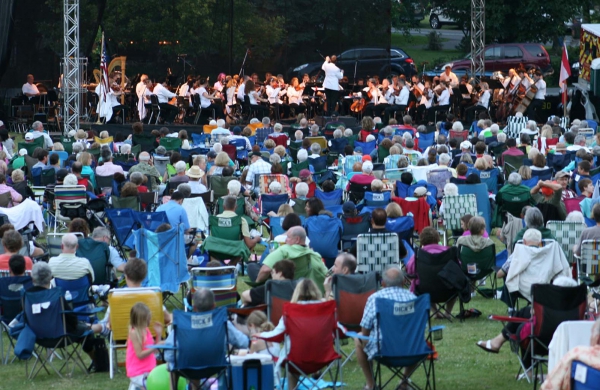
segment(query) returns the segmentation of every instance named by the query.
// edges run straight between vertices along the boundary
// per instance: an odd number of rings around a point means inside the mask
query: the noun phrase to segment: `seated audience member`
[[[267,315],[262,311],[256,310],[251,313],[246,320],[246,324],[248,329],[248,333],[251,338],[256,335],[262,332],[266,332],[274,330],[274,325],[267,319]],[[254,353],[269,354],[274,358],[278,358],[280,353],[280,344],[276,342],[266,342],[260,339],[252,339],[251,346],[249,352],[250,354]]]
[[[455,177],[450,178],[450,182],[457,185],[466,183],[466,177],[468,170],[468,166],[463,163],[459,163],[456,168],[456,172],[457,176]]]
[[[516,235],[512,247],[519,240],[521,240],[525,232],[529,229],[535,229],[541,232],[542,239],[551,239],[556,240],[551,231],[551,230],[545,227],[543,216],[541,212],[538,208],[534,207],[529,207],[525,213],[524,217],[525,227],[519,231]]]
[[[251,237],[248,222],[243,217],[241,220],[241,233],[246,246],[250,249],[254,248],[254,246],[262,240],[262,236],[258,236],[254,238]],[[237,198],[231,196],[227,196],[223,202],[223,212],[216,217],[220,217],[231,218],[237,216],[235,211],[237,206]]]
[[[581,179],[577,184],[582,197],[585,198],[592,198],[594,190],[594,186],[593,182],[589,179],[585,178],[586,179]]]
[[[563,221],[567,216],[565,204],[562,200],[562,185],[556,182],[549,180],[540,180],[530,191],[533,199],[536,204],[540,204],[545,203],[553,205],[556,209],[557,214],[557,218],[549,218],[552,219],[557,219]]]
[[[577,256],[581,256],[581,245],[584,240],[600,240],[600,203],[596,203],[592,209],[591,215],[592,219],[596,222],[596,225],[592,227],[588,227],[584,230],[579,238],[578,243],[574,246],[573,251]]]
[[[69,227],[68,232],[71,233],[81,233],[83,237],[83,238],[87,238],[90,234],[90,232],[89,225],[85,219],[79,218],[75,218],[69,223]]]
[[[362,165],[362,173],[356,174],[351,177],[348,185],[346,189],[349,190],[351,183],[355,184],[364,185],[370,185],[372,181],[377,178],[373,175],[373,164],[369,161],[365,161]]]
[[[469,214],[467,214],[460,218],[461,224],[461,228],[463,232],[462,236],[468,236],[472,234],[469,228],[469,224],[473,216]],[[487,232],[484,227],[483,235],[481,235],[485,238],[489,238],[489,236]]]
[[[144,185],[144,181],[147,180],[143,174],[139,172],[135,172],[131,174],[129,178],[131,183],[135,184],[137,188],[138,193],[146,193],[148,192],[148,188]]]
[[[336,258],[333,266],[331,270],[333,273],[325,279],[324,284],[324,288],[325,292],[324,296],[325,300],[329,300],[333,299],[332,283],[333,275],[350,275],[355,273],[357,266],[357,262],[355,257],[351,254],[342,252]]]
[[[103,165],[96,167],[96,175],[101,176],[109,176],[113,175],[117,172],[124,173],[123,168],[119,165],[115,165],[113,162],[113,157],[111,151],[107,149],[102,150],[102,159]]]
[[[117,249],[110,245],[111,243],[111,233],[107,228],[103,227],[96,227],[93,232],[91,238],[96,241],[106,243],[108,246],[110,255],[109,260],[114,270],[121,272],[124,272],[126,262],[120,255]]]
[[[299,178],[291,178],[289,182],[296,183],[295,187],[304,182],[308,187],[308,191],[305,196],[309,198],[314,197],[315,192],[317,188],[317,184],[313,181],[312,173],[307,169],[302,169],[299,173]]]
[[[9,208],[19,203],[23,200],[23,196],[12,187],[8,186],[6,183],[6,177],[4,174],[0,174],[0,195],[7,193],[10,193],[13,202],[9,202],[7,207]]]
[[[528,228],[523,235],[523,245],[535,247],[538,247],[542,241],[542,234],[537,229],[533,228]],[[504,278],[508,273],[513,257],[512,254],[503,265],[499,271],[498,269],[496,276],[499,278]]]
[[[378,350],[378,345],[381,341],[381,337],[379,327],[377,320],[375,304],[377,298],[381,298],[390,299],[399,302],[405,302],[417,299],[414,294],[403,288],[404,282],[404,274],[400,268],[392,265],[385,270],[382,276],[382,288],[368,298],[363,314],[360,333],[364,336],[370,337],[369,341],[355,338],[355,349],[357,358],[357,362],[363,373],[366,383],[363,390],[371,390],[375,389],[375,382],[370,362]],[[414,368],[405,368],[405,375]],[[408,382],[402,382],[406,386]]]
[[[23,247],[23,241],[22,237],[20,233],[14,230],[9,230],[4,232],[2,239],[2,244],[4,251],[4,253],[0,255],[0,270],[5,270],[9,269],[9,262],[12,256],[19,254]],[[33,262],[31,258],[25,255],[25,266],[27,270],[31,270],[33,266]]]
[[[236,198],[244,198],[245,205],[244,210],[245,215],[249,216],[252,220],[257,221],[259,220],[259,215],[254,211],[253,206],[250,202],[248,197],[244,197],[251,193],[242,187],[241,182],[236,180],[232,180],[227,183],[228,195],[223,197],[224,201],[227,196],[232,196]]]
[[[471,217],[468,223],[468,235],[464,235],[458,238],[456,242],[456,246],[462,245],[466,246],[473,250],[473,251],[478,252],[484,249],[489,246],[494,245],[494,243],[489,237],[485,237],[483,233],[486,233],[486,227],[484,218],[480,217]],[[463,222],[461,218],[461,224]]]
[[[270,275],[272,280],[293,280],[295,271],[295,263],[291,260],[284,259],[274,264]],[[264,284],[245,291],[241,294],[241,299],[244,306],[257,306],[265,303],[266,290]]]
[[[121,189],[120,194],[120,198],[134,197],[138,197],[139,193],[138,188],[133,182],[126,182]]]
[[[89,260],[79,257],[75,255],[78,245],[77,236],[69,233],[63,236],[61,246],[62,253],[58,256],[50,258],[48,263],[54,277],[65,280],[76,280],[88,274],[92,283],[94,280],[94,272]]]
[[[206,187],[200,180],[206,174],[201,170],[199,166],[193,164],[187,172],[187,176],[190,178],[188,184],[190,185],[193,194],[200,194],[204,193],[208,191]]]
[[[156,210],[156,212],[164,211],[167,215],[169,222],[172,226],[179,226],[181,223],[187,232],[190,228],[186,210],[182,206],[184,198],[183,194],[177,191],[176,191],[171,195],[171,199],[166,203],[159,206]]]
[[[25,176],[24,172],[20,169],[14,169],[9,177],[12,179],[12,189],[18,193],[22,196],[22,201],[28,198],[35,201],[35,196],[31,188],[28,184],[27,180],[25,180]],[[13,203],[17,203],[14,200],[13,198]]]

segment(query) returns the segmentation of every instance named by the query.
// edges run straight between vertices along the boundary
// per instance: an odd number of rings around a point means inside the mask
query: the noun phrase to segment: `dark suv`
[[[386,48],[368,47],[363,48],[355,48],[347,50],[337,56],[337,66],[344,71],[344,76],[346,76],[350,82],[353,82],[354,78],[359,79],[377,75],[381,78],[387,77],[391,74],[404,74],[408,78],[417,72],[412,58],[401,49],[393,47],[390,51],[389,56]],[[294,68],[289,72],[288,77],[301,77],[305,72],[311,76],[318,75],[318,79],[324,79],[324,73],[321,69],[323,62],[322,60],[317,62],[306,63]]]
[[[512,68],[516,69],[522,63],[527,69],[532,66],[537,66],[542,72],[547,73],[552,71],[549,55],[543,45],[535,43],[507,43],[505,44],[494,44],[486,46],[485,53],[485,68],[486,72],[493,72],[497,71],[506,72]],[[465,70],[470,71],[471,65],[470,55],[464,59],[453,61],[453,71],[458,70]]]

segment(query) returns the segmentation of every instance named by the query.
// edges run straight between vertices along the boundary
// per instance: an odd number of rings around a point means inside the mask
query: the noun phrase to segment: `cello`
[[[365,99],[362,96],[361,98],[352,103],[351,108],[350,108],[352,112],[358,113],[362,113],[365,109],[367,104]],[[370,89],[366,92],[369,100],[369,101],[372,100],[373,96],[371,93]]]

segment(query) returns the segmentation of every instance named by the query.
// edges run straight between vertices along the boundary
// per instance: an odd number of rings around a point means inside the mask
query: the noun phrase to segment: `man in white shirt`
[[[233,135],[229,136],[230,140],[241,139],[245,140],[245,148],[249,153],[252,149],[252,146],[248,138],[242,135],[242,128],[239,126],[235,126],[233,129]]]
[[[491,95],[490,93],[488,84],[486,82],[482,82],[480,85],[481,88],[480,95],[476,104],[472,106],[465,109],[466,123],[469,124],[473,122],[475,111],[485,111],[489,107],[489,103]]]
[[[335,64],[337,57],[333,55],[331,58],[327,56],[323,65],[322,64],[322,69],[325,73],[325,78],[323,83],[323,87],[325,90],[327,105],[327,110],[324,115],[330,116],[332,112],[337,112],[336,106],[339,100],[339,82],[343,77],[343,71],[338,68]]]
[[[546,90],[546,82],[544,81],[542,72],[539,70],[535,70],[534,76],[535,86],[537,87],[537,91],[534,98],[531,102],[528,107],[526,116],[531,119],[537,121],[535,122],[540,122],[538,118],[541,115],[538,115],[542,107],[545,100]]]
[[[168,89],[169,83],[169,79],[166,77],[162,84],[156,84],[154,88],[153,94],[157,96],[159,104],[161,111],[161,117],[164,118],[164,123],[168,124],[172,123],[174,119],[178,112],[178,108],[174,105],[169,104],[169,100],[177,95],[169,90]]]
[[[248,186],[256,191],[258,190],[258,183],[255,182],[256,174],[271,174],[271,164],[263,160],[261,152],[252,152],[249,157],[251,163],[248,168],[248,172],[246,176],[246,182]]]
[[[389,102],[390,106],[385,109],[385,124],[388,125],[390,117],[394,112],[401,111],[405,111],[407,106],[410,95],[410,90],[406,83],[405,78],[398,78],[398,86],[400,87],[400,91],[398,95],[392,94]]]
[[[289,106],[285,105],[280,98],[282,96],[286,93],[286,90],[282,90],[276,77],[272,77],[269,84],[266,88],[266,92],[270,105],[274,108],[275,120],[279,120],[281,117],[282,110],[285,117],[287,117],[289,112]]]
[[[37,87],[34,83],[34,77],[32,74],[28,74],[27,77],[27,81],[22,87],[22,91],[24,95],[28,98],[29,102],[34,103],[38,103],[39,99],[40,93]]]
[[[40,137],[44,137],[45,141],[45,148],[48,149],[52,149],[54,143],[50,136],[45,131],[44,133],[43,124],[39,121],[35,121],[32,125],[32,127],[33,131],[29,133],[33,136],[33,139],[36,139]]]
[[[226,127],[226,123],[224,119],[219,119],[216,123],[217,127],[211,131],[211,141],[214,145],[214,143],[219,143],[222,138],[229,137],[231,134],[229,130],[224,127]]]
[[[445,81],[440,81],[441,91],[435,92],[437,95],[438,102],[437,106],[432,106],[428,111],[428,117],[429,122],[435,122],[435,112],[443,111],[448,112],[450,105],[450,89]]]
[[[78,238],[73,234],[70,233],[63,236],[61,244],[62,253],[58,256],[50,258],[48,264],[52,272],[52,277],[67,280],[75,280],[89,274],[92,282],[94,281],[94,271],[88,259],[78,257],[75,255],[78,245]]]
[[[458,87],[459,81],[456,75],[451,71],[452,67],[452,63],[447,63],[449,64],[446,64],[444,68],[445,68],[444,72],[439,76],[440,81],[445,81],[451,88],[455,88]]]

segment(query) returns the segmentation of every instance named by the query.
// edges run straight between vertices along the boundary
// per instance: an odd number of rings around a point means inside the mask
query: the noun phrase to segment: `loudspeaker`
[[[324,127],[326,123],[333,122],[343,122],[346,128],[357,126],[358,122],[355,117],[351,116],[315,116],[314,120],[316,124],[320,127]]]

